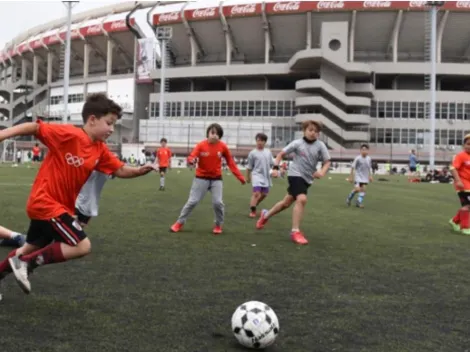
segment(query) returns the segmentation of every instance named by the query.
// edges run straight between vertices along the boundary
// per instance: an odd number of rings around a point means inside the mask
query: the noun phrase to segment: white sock
[[[13,239],[18,236],[22,234],[12,231],[11,235],[10,236],[11,239]]]
[[[163,176],[164,177],[160,177],[160,186],[163,187],[164,187],[165,183],[165,177]]]
[[[298,228],[294,228],[290,231],[293,232],[299,232],[299,229]]]

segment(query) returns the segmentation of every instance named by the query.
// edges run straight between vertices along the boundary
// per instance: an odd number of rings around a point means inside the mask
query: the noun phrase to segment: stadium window
[[[377,133],[375,128],[370,128],[370,143],[376,143],[377,141]]]
[[[284,103],[283,101],[277,101],[277,103],[276,114],[273,116],[279,117],[283,117]]]
[[[160,104],[158,103],[154,103],[155,105],[155,112],[154,117],[159,117],[159,108]]]
[[[449,115],[449,104],[447,103],[441,103],[441,119],[448,119]]]
[[[456,131],[454,130],[449,130],[448,145],[454,145],[461,144],[456,142]]]
[[[379,143],[383,144],[384,142],[384,138],[385,130],[383,128],[379,128],[378,130],[377,128],[377,143]]]
[[[269,116],[276,116],[277,109],[276,106],[277,106],[276,103],[278,102],[274,101],[270,101],[270,104],[269,111],[270,109]]]
[[[407,145],[409,143],[408,136],[408,129],[402,129],[401,132],[401,144],[403,144]]]
[[[399,144],[400,142],[400,129],[393,129],[393,133],[392,142],[395,144]]]
[[[425,106],[424,102],[418,102],[417,105],[417,118],[423,119],[425,116]]]
[[[409,102],[409,118],[414,119],[416,118],[416,102]]]
[[[392,143],[392,129],[388,128],[385,131],[385,143],[388,144]]]
[[[195,117],[200,117],[201,115],[201,102],[199,101],[195,101],[197,102],[193,102],[195,103],[194,116]]]
[[[463,140],[464,134],[462,130],[457,130],[456,133],[457,131],[456,137],[456,141],[457,145],[460,145],[461,144]]]
[[[241,104],[241,116],[248,116],[248,102],[246,101],[242,101]]]
[[[189,102],[185,101],[184,104],[184,116],[189,116],[190,109]]]
[[[234,104],[234,116],[238,117],[241,116],[241,101],[235,101]]]
[[[464,104],[462,103],[457,103],[456,110],[456,116],[458,120],[463,120],[464,114]]]
[[[416,129],[409,129],[409,144],[412,145],[416,145]]]
[[[442,130],[440,130],[440,137],[441,141],[440,141],[439,145],[447,145],[448,137],[448,131],[444,129]]]
[[[189,116],[191,117],[194,117],[195,115],[195,102],[193,101],[191,101],[189,102],[190,106],[190,112]]]
[[[387,101],[389,102],[385,102],[385,118],[393,118],[394,109],[393,102]]]
[[[270,111],[270,107],[269,109],[270,102],[268,101],[263,101],[262,104],[262,116],[264,117],[271,116],[269,115]]]
[[[215,101],[214,104],[214,116],[221,116],[220,109],[221,104],[220,101]]]
[[[227,103],[227,110],[226,114],[228,114],[225,116],[234,116],[234,102],[230,101],[228,102]]]
[[[200,116],[205,117],[209,116],[208,115],[207,106],[208,105],[207,102],[203,101],[199,103],[201,104]]]
[[[401,118],[409,119],[409,102],[406,102],[402,101],[401,104]]]
[[[455,120],[456,118],[456,104],[454,103],[449,103],[449,119],[451,119]]]
[[[377,102],[374,100],[371,101],[370,115],[372,118],[376,118],[377,116]]]
[[[396,101],[394,102],[393,103],[393,118],[397,119],[401,118],[401,103],[400,101]]]
[[[255,102],[253,101],[249,101],[248,104],[248,116],[255,116]]]
[[[417,136],[417,142],[415,143],[420,144],[424,144],[424,130],[422,129],[418,129]]]
[[[435,133],[435,142],[434,140],[435,146],[439,146],[440,144],[440,130],[436,130]]]
[[[385,102],[381,101],[379,101],[378,104],[378,109],[377,114],[378,118],[384,118],[385,116]]]
[[[220,116],[224,117],[227,116],[227,104],[229,104],[225,101],[221,101],[221,107]]]
[[[463,115],[464,120],[470,120],[470,105],[469,103],[465,103],[467,104],[464,104],[464,117]]]
[[[214,116],[214,103],[213,101],[209,101],[207,104],[207,116],[212,117]]]
[[[264,102],[260,101],[255,101],[254,115],[259,117],[263,116],[263,114],[262,107]]]

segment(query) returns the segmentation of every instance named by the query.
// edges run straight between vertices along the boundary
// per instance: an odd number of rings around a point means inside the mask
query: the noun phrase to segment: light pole
[[[430,170],[434,170],[435,166],[435,135],[436,123],[435,118],[436,96],[436,66],[437,60],[436,56],[437,42],[437,14],[439,7],[443,6],[445,2],[443,1],[427,1],[426,4],[430,8],[431,24],[431,41],[430,46],[431,54],[430,83],[431,81],[430,94],[430,109],[429,113],[430,125],[430,139],[429,160],[429,164]]]
[[[167,61],[166,63],[167,49],[167,45],[168,41],[172,39],[172,27],[157,27],[156,31],[156,35],[157,39],[160,43],[161,68],[160,69],[160,89],[159,112],[159,120],[163,121],[166,110],[164,107],[165,102],[164,97],[166,85],[166,79],[165,75],[166,73],[166,69]]]
[[[62,1],[64,5],[65,5],[67,9],[66,40],[65,44],[64,67],[63,92],[64,92],[63,97],[64,112],[63,121],[66,124],[68,120],[68,95],[70,75],[70,68],[71,46],[71,36],[72,14],[72,7],[79,1]]]

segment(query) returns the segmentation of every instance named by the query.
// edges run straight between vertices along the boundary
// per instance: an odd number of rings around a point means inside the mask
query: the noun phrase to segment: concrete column
[[[191,66],[196,66],[197,62],[197,45],[193,37],[191,36],[190,36],[191,54]]]
[[[265,42],[265,64],[268,64],[270,60],[270,46],[271,48],[270,36],[269,32],[266,28],[264,32]]]
[[[38,71],[40,59],[41,58],[36,55],[34,55],[33,58],[33,82],[36,84],[38,84]]]
[[[111,76],[112,74],[113,56],[113,52],[114,44],[108,37],[107,44],[107,53],[106,72],[107,76]]]
[[[16,62],[17,61],[13,61],[12,63],[11,76],[11,82],[13,83],[17,81],[17,76],[18,66]]]
[[[229,65],[231,64],[232,56],[232,45],[230,35],[228,31],[228,29],[225,33],[226,51],[226,64]]]
[[[306,15],[307,26],[306,27],[306,50],[311,49],[312,45],[312,12],[307,12]]]
[[[83,78],[88,78],[89,72],[89,67],[90,49],[90,45],[87,43],[85,43],[84,46],[84,53],[83,72]]]
[[[51,84],[52,82],[52,74],[53,60],[54,56],[53,56],[52,52],[49,51],[47,54],[47,84]]]
[[[24,83],[27,79],[27,69],[28,64],[25,58],[22,58],[21,61],[21,79]]]

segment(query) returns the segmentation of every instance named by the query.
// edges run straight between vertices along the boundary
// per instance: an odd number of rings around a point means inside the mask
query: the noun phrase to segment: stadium
[[[369,142],[376,160],[402,162],[413,148],[423,162],[429,156],[430,38],[430,16],[423,1],[314,2],[251,2],[245,3],[225,1],[208,8],[195,2],[124,4],[79,14],[73,17],[71,71],[67,119],[73,123],[80,124],[80,108],[86,95],[93,92],[105,92],[124,106],[126,113],[113,140],[118,149],[125,150],[128,143],[152,147],[163,137],[169,139],[178,152],[185,153],[188,147],[204,136],[204,126],[214,120],[225,124],[227,143],[240,155],[246,155],[257,132],[262,131],[268,134],[272,149],[280,148],[295,138],[300,121],[311,119],[322,121],[326,127],[322,137],[337,160],[350,160],[361,143]],[[61,121],[63,116],[63,80],[65,21],[59,20],[27,31],[12,40],[0,53],[0,110],[3,127],[40,116],[50,121]],[[470,116],[468,73],[468,2],[448,1],[439,9],[437,35],[437,82],[435,152],[437,162],[448,162],[469,126]],[[150,54],[141,59],[142,51],[149,46],[139,42],[144,36],[135,19],[136,11],[146,12],[148,23],[156,31],[160,28],[171,28],[171,38],[165,40],[164,108],[160,109],[161,60],[150,43]]]
[[[202,0],[189,2],[126,2],[72,15],[71,30],[66,17],[27,29],[0,49],[0,184],[2,213],[0,231],[0,321],[4,324],[0,352],[34,351],[101,352],[239,352],[264,346],[269,336],[272,352],[350,351],[389,352],[469,351],[469,268],[470,200],[468,191],[456,192],[470,187],[470,143],[462,141],[470,129],[470,1],[294,1]],[[251,150],[263,156],[268,187],[256,187],[244,160]],[[123,107],[122,118],[115,123],[119,110],[102,95],[83,126],[82,110],[89,94],[104,93]],[[271,157],[296,138],[295,160],[275,168]],[[312,119],[323,123],[320,137],[326,145],[302,134],[301,123]],[[223,126],[225,144],[206,141],[206,127],[215,122]],[[410,150],[424,167],[434,162],[441,173],[411,171]],[[158,162],[131,162],[144,149],[155,152]],[[266,133],[270,150],[254,150],[256,133]],[[42,139],[46,159],[25,157]],[[292,174],[275,177],[284,167],[302,174],[293,190]],[[21,20],[23,13],[7,13],[0,1],[0,16]],[[76,205],[81,200],[94,210],[87,218]],[[33,253],[15,252],[19,237]],[[407,176],[386,167],[410,167]],[[230,162],[228,149],[236,158],[222,168],[222,155]],[[308,246],[294,237],[299,234],[308,238]],[[369,157],[364,155],[363,142],[370,145]],[[157,155],[164,149],[167,164]],[[108,152],[103,140],[121,161]],[[310,186],[305,178],[317,178]],[[160,140],[167,138],[169,151]]]

